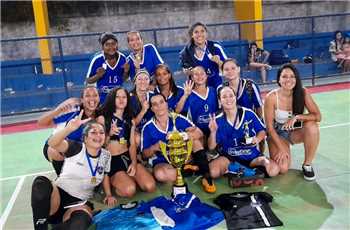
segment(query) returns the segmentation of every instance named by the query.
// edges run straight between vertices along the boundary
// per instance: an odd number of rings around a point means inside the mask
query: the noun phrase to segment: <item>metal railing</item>
[[[48,80],[45,78],[59,79],[52,87],[46,86],[53,92],[61,92],[65,97],[76,96],[84,83],[84,78],[90,58],[93,53],[101,49],[96,39],[102,33],[81,33],[77,34],[54,36],[17,38],[0,40],[1,44],[1,71],[2,85],[2,115],[14,114],[24,112],[39,111],[54,106],[63,97],[57,97],[45,105],[24,107],[12,110],[5,104],[14,101],[14,98],[26,100],[37,95],[45,95],[44,92],[37,93],[38,89],[25,86],[21,87],[24,76],[33,77],[40,87],[41,80]],[[264,47],[272,49],[283,49],[291,40],[302,44],[295,50],[309,49],[309,55],[313,57],[311,64],[303,64],[299,56],[300,69],[306,69],[304,78],[311,79],[313,85],[317,77],[335,74],[341,74],[337,68],[333,66],[327,51],[329,43],[335,30],[350,31],[350,13],[334,14],[302,17],[269,19],[249,21],[242,21],[208,24],[209,39],[221,42],[227,51],[228,55],[237,59],[241,66],[246,65],[247,53],[247,41],[242,38],[241,26],[259,22],[263,24],[264,32]],[[145,41],[155,44],[160,51],[161,55],[174,71],[178,74],[181,81],[181,70],[177,59],[178,53],[187,41],[187,26],[180,26],[176,27],[158,28],[140,30]],[[41,39],[49,39],[52,44],[53,61],[55,72],[54,77],[41,74],[40,60],[36,45],[30,44]],[[114,31],[119,40],[119,46],[123,52],[127,50],[126,31]],[[12,87],[6,87],[11,81],[15,81],[17,85],[13,82],[17,90]],[[330,66],[331,71],[322,70],[326,64]],[[248,74],[255,76],[259,74],[247,70]]]

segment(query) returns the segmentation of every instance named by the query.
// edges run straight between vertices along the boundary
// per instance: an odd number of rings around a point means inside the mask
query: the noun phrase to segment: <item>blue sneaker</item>
[[[228,167],[228,173],[235,174],[239,177],[252,177],[256,175],[256,171],[255,170],[242,165],[237,162],[232,162],[234,163],[230,163]]]

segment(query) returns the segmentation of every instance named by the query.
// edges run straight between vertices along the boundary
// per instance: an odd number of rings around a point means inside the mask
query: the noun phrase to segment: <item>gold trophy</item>
[[[183,132],[179,132],[176,128],[175,122],[176,120],[177,114],[172,112],[171,117],[173,121],[173,130],[168,134],[167,139],[167,144],[163,142],[160,142],[160,148],[163,155],[170,165],[176,168],[177,172],[176,180],[173,186],[172,196],[174,197],[179,194],[183,194],[187,193],[188,189],[186,183],[185,183],[181,173],[181,168],[188,160],[192,151],[192,141],[188,137],[187,133]]]

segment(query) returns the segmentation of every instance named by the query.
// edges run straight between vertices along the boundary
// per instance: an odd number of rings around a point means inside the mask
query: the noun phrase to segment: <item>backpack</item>
[[[288,56],[284,51],[285,50],[280,49],[278,50],[272,50],[270,53],[269,61],[270,65],[282,65],[282,64],[290,62],[290,60]]]

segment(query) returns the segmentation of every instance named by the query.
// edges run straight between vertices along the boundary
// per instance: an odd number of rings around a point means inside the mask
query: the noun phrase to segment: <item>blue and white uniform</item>
[[[99,67],[105,68],[105,72],[102,78],[99,79],[95,84],[99,91],[101,104],[103,103],[108,92],[117,86],[121,86],[123,83],[124,65],[127,61],[125,55],[118,51],[117,52],[118,55],[116,64],[113,67],[108,64],[104,55],[103,50],[94,56],[91,61],[86,75],[86,79],[95,75]]]
[[[184,94],[184,89],[182,87],[178,86],[175,87],[177,87],[177,91],[176,94],[172,93],[166,98],[167,104],[168,102],[168,107],[169,111],[175,111],[177,104],[181,98]],[[160,91],[159,87],[157,86],[154,90],[155,93],[157,94],[161,94]]]
[[[143,47],[143,54],[142,61],[140,64],[140,69],[143,69],[147,70],[151,77],[154,75],[156,67],[159,64],[163,64],[164,62],[156,48],[153,44],[145,44]],[[130,53],[127,58],[130,68],[129,76],[132,82],[136,73],[134,63],[135,57],[133,53]]]
[[[166,143],[166,137],[169,132],[173,131],[174,124],[173,123],[173,119],[169,117],[167,127],[165,131],[161,130],[156,124],[154,116],[151,120],[146,123],[142,130],[141,135],[141,151],[142,151],[161,141]],[[194,127],[194,124],[185,117],[179,114],[178,114],[175,121],[177,130],[180,132],[185,132],[187,128],[192,127]],[[150,165],[154,166],[159,163],[167,163],[166,159],[163,156],[161,152],[157,152],[153,157],[149,158],[149,161]]]
[[[164,230],[177,230],[188,229],[195,230],[208,229],[224,220],[224,214],[218,209],[207,204],[201,202],[198,197],[193,194],[189,192],[185,194],[180,194],[171,199],[163,196],[157,197],[152,200],[145,203],[141,203],[139,210],[141,212],[147,213],[151,213]]]
[[[79,107],[79,109],[75,111],[71,111],[67,113],[62,114],[54,118],[53,121],[53,122],[58,126],[54,129],[53,134],[65,127],[69,121],[73,119],[80,114],[81,109]],[[83,125],[82,124],[79,128],[69,134],[66,138],[68,140],[73,140],[78,142],[82,142],[82,133],[85,126]]]
[[[142,109],[142,105],[140,104],[138,100],[137,95],[130,93],[130,101],[132,108],[132,113],[134,118],[140,113]],[[149,107],[147,112],[144,115],[140,123],[136,127],[138,131],[141,131],[143,127],[154,115],[154,114]],[[148,91],[147,94],[147,100],[150,104],[150,98],[155,94],[151,91]]]
[[[248,132],[250,137],[254,137],[261,131],[265,131],[265,126],[253,111],[249,109],[243,107],[238,109],[238,112],[236,116],[236,121],[238,120],[238,124],[230,122],[224,114],[224,113],[219,114],[216,118],[218,129],[216,133],[216,140],[217,144],[221,147],[221,152],[227,157],[234,160],[241,161],[249,162],[259,156],[260,152],[257,146],[245,145],[244,138],[246,133]],[[242,116],[238,116],[239,113]],[[237,124],[235,127],[234,124]]]
[[[203,66],[208,76],[208,86],[211,86],[215,88],[222,83],[222,77],[220,76],[220,72],[218,64],[212,61],[210,57],[217,55],[219,56],[221,61],[227,60],[227,56],[222,46],[218,43],[213,41],[207,40],[206,47],[202,50],[206,53],[200,58],[195,55],[195,51],[196,47],[193,43],[188,44],[180,53],[180,63],[182,67],[186,69],[189,68],[193,68],[197,66]]]
[[[202,97],[201,95],[194,91],[190,94],[186,101],[182,111],[180,112],[183,114],[187,114],[188,119],[192,120],[195,125],[202,130],[204,134],[208,137],[210,133],[210,131],[208,127],[210,118],[209,115],[217,112],[218,108],[218,102],[215,88],[207,87],[207,93],[205,97]]]
[[[240,79],[239,82],[237,91],[236,95],[237,99],[237,105],[241,107],[245,107],[250,109],[254,111],[256,109],[261,108],[263,104],[262,101],[259,88],[252,80],[248,79]],[[218,92],[223,86],[222,84],[218,86],[217,91]]]

